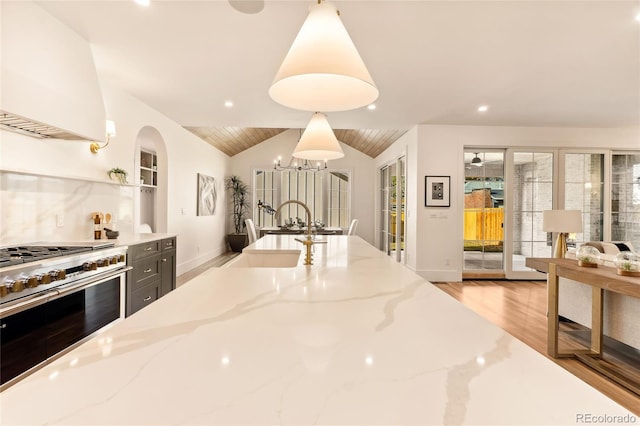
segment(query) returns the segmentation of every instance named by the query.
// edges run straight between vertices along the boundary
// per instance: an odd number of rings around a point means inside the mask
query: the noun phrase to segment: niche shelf
[[[140,150],[140,185],[143,187],[148,187],[153,188],[157,187],[157,157],[155,153],[150,151]]]

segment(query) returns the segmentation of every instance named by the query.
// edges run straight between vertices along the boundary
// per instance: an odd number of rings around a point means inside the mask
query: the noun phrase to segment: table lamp
[[[542,230],[545,232],[554,232],[558,234],[555,247],[554,256],[556,258],[564,258],[567,250],[567,245],[566,241],[568,233],[577,233],[582,232],[582,212],[579,210],[547,210],[543,212],[543,219]]]

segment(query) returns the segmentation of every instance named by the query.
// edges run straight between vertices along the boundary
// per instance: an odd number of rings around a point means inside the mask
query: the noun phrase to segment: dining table
[[[285,235],[307,234],[307,227],[296,227],[262,227],[258,229],[259,233],[259,237],[261,238],[268,234]],[[312,234],[319,235],[343,235],[344,233],[343,229],[339,227],[332,227],[318,228],[312,227]]]

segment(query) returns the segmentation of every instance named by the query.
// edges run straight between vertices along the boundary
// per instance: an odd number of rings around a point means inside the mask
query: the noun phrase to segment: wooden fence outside
[[[504,208],[473,208],[464,210],[464,241],[490,241],[495,243],[503,241],[504,235],[503,227],[504,213]]]

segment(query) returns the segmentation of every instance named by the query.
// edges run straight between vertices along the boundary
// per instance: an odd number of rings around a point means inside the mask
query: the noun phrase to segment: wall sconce
[[[115,125],[114,121],[110,120],[106,120],[106,145],[101,146],[96,142],[91,143],[90,148],[91,152],[95,154],[101,149],[105,148],[110,142],[110,137],[116,136],[116,132]]]

